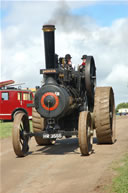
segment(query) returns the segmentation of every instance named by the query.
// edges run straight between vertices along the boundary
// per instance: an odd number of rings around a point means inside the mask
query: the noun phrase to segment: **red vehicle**
[[[7,87],[3,86],[4,82],[1,87],[1,82],[0,85],[0,120],[12,120],[13,118],[15,113],[20,110],[21,111],[22,111],[29,115],[30,120],[32,116],[32,107],[27,107],[27,104],[29,104],[33,103],[33,93],[29,90],[24,90],[15,88],[11,86]]]

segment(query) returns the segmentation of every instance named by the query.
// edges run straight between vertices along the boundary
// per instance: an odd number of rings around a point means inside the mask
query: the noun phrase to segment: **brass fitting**
[[[44,25],[43,27],[42,25],[42,30],[45,32],[51,32],[56,30],[54,29],[56,29],[54,25]]]

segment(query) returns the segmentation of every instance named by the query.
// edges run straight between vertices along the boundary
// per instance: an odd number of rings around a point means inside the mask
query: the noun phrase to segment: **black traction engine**
[[[54,25],[44,25],[42,29],[44,33],[45,56],[46,64],[46,69],[41,69],[39,74],[43,74],[43,83],[41,87],[35,92],[34,102],[32,106],[33,110],[32,117],[33,132],[30,132],[30,129],[28,117],[25,113],[20,111],[16,114],[14,119],[13,134],[13,145],[16,155],[20,157],[24,156],[28,153],[29,149],[28,142],[30,137],[34,136],[36,141],[38,145],[50,145],[55,144],[56,140],[64,137],[69,138],[75,135],[78,139],[80,150],[82,155],[89,155],[92,151],[93,139],[94,128],[96,131],[97,139],[98,143],[114,143],[115,139],[115,121],[114,98],[113,89],[110,87],[96,87],[96,71],[95,62],[93,56],[87,56],[86,60],[86,64],[81,70],[78,66],[77,70],[67,63],[63,57],[59,58],[55,51],[54,35],[55,27]]]

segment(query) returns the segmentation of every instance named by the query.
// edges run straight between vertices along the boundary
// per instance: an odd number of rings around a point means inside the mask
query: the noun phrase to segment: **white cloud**
[[[12,79],[18,82],[26,82],[26,87],[34,87],[40,84],[42,77],[39,73],[39,69],[44,68],[44,50],[42,30],[41,29],[42,25],[51,21],[56,24],[56,53],[62,56],[68,53],[72,54],[73,63],[78,64],[81,62],[81,57],[83,54],[94,55],[95,61],[96,60],[98,85],[109,85],[113,86],[117,95],[117,103],[122,100],[128,101],[127,96],[128,72],[128,62],[127,58],[128,48],[128,40],[127,36],[128,28],[128,19],[126,18],[114,21],[110,27],[105,27],[97,26],[94,19],[87,16],[81,17],[71,15],[70,8],[65,11],[66,6],[71,6],[71,4],[66,5],[57,9],[58,5],[57,2],[49,2],[51,3],[43,2],[11,2],[11,10],[8,16],[3,22],[2,37],[2,80]],[[72,7],[75,7],[78,3],[72,3]],[[126,98],[122,97],[121,92]]]
[[[106,77],[106,82],[109,84],[114,83],[112,84],[116,84],[120,81],[121,81],[121,85],[122,84],[127,82],[128,84],[128,66],[122,65],[118,64],[120,65],[115,66],[115,68],[113,68],[109,75]]]

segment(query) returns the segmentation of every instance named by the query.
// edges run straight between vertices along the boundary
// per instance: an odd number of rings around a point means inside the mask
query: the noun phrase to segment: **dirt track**
[[[96,145],[96,138],[94,138],[94,153],[87,157],[81,157],[78,146],[78,142],[76,138],[68,139],[58,140],[55,146],[43,147],[37,146],[34,139],[30,141],[30,153],[27,157],[23,158],[16,158],[16,157],[12,149],[11,138],[1,140],[1,152],[0,156],[1,166],[1,183],[0,188],[2,186],[1,193],[60,193],[96,193],[101,191],[97,188],[100,186],[100,183],[105,184],[106,180],[102,180],[109,167],[113,161],[119,159],[124,153],[128,152],[128,117],[123,117],[116,120],[117,134],[117,142],[113,145]]]

